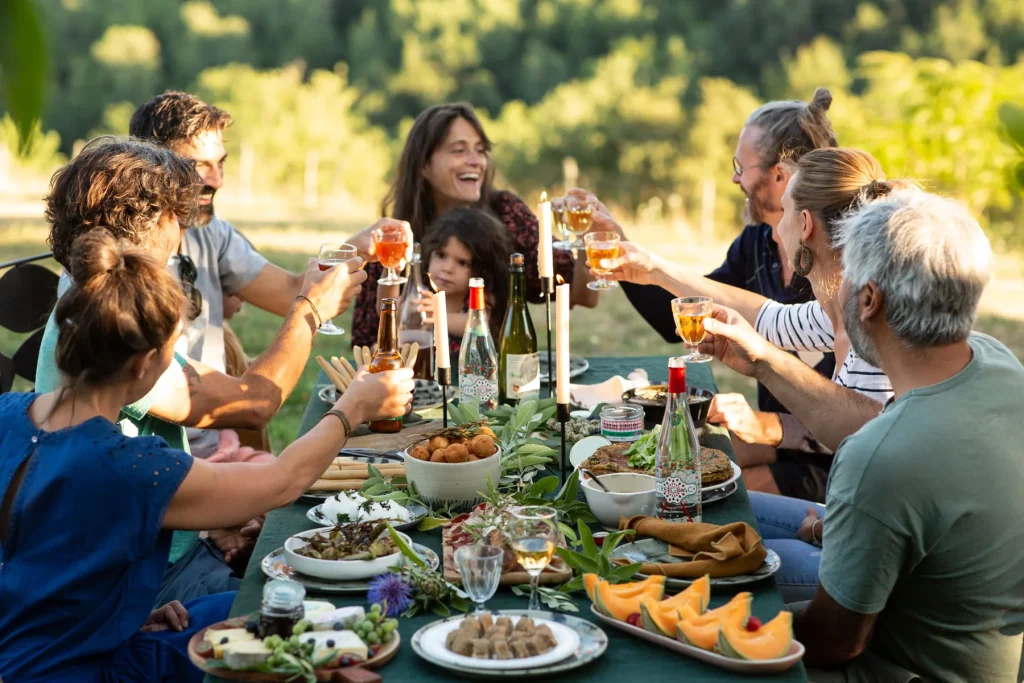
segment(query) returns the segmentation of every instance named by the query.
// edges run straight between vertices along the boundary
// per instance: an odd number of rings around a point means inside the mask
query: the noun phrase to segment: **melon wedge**
[[[594,603],[598,610],[605,614],[621,621],[626,621],[631,614],[640,612],[640,603],[646,600],[659,601],[663,595],[664,589],[664,581],[651,583],[638,593],[631,585],[620,586],[612,585],[602,581],[595,586],[594,593]]]
[[[708,575],[693,582],[690,586],[680,593],[672,597],[663,600],[663,604],[669,604],[681,609],[683,605],[690,605],[693,611],[700,615],[706,610],[710,600],[710,583]]]
[[[680,615],[677,607],[665,601],[644,600],[640,604],[640,610],[642,627],[650,632],[670,637],[674,636],[676,623],[680,620]]]
[[[719,640],[719,633],[723,623],[736,624],[744,629],[749,618],[752,595],[748,592],[738,593],[731,601],[714,610],[699,614],[688,603],[679,608],[681,619],[676,625],[676,638],[682,642],[710,651],[715,650]]]
[[[785,656],[789,651],[793,640],[792,625],[792,613],[782,610],[770,621],[764,624],[754,633],[737,623],[726,621],[720,624],[718,643],[719,650],[726,656],[739,659],[756,660],[776,659]]]

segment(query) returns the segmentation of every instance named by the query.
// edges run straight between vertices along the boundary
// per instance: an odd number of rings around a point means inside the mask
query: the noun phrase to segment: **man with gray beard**
[[[971,331],[980,297],[990,275],[993,254],[980,227],[957,202],[918,192],[899,192],[866,206],[843,223],[838,246],[843,250],[844,278],[840,292],[846,329],[855,353],[883,370],[891,381],[895,396],[879,415],[842,441],[837,452],[826,495],[827,522],[810,515],[803,525],[812,542],[823,538],[817,591],[813,600],[794,614],[794,633],[807,646],[806,664],[834,669],[809,672],[811,681],[958,681],[1012,683],[1018,674],[1024,627],[1024,475],[1024,367],[1004,345],[989,336]],[[705,325],[710,338],[702,347],[738,371],[768,379],[769,389],[783,374],[800,383],[791,358],[763,340],[733,311],[720,307]]]

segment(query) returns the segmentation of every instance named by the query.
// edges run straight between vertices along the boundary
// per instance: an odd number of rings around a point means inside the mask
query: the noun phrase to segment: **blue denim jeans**
[[[825,507],[805,500],[758,492],[748,492],[750,500],[765,547],[773,550],[780,556],[781,566],[775,578],[785,603],[805,601],[813,598],[817,588],[821,549],[797,538],[796,533],[806,516],[808,507],[815,507],[820,518],[825,518]]]

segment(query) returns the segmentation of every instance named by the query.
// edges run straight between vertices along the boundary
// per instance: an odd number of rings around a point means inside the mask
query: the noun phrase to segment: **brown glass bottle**
[[[377,349],[367,369],[371,373],[400,369],[402,365],[398,341],[397,298],[384,298],[381,302],[381,307]],[[384,420],[370,421],[367,426],[371,432],[386,433],[396,433],[400,431],[402,426],[402,417]]]

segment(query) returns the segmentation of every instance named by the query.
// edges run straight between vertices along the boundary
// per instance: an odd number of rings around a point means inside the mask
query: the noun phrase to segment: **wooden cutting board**
[[[573,579],[573,570],[560,558],[555,555],[549,565],[541,574],[538,581],[538,585],[559,585]],[[461,577],[454,556],[454,548],[444,540],[442,546],[442,563],[444,579],[456,585],[461,585]],[[524,571],[503,572],[498,585],[509,586],[528,584],[532,581],[530,576]]]
[[[401,451],[422,438],[422,435],[441,428],[441,421],[437,420],[421,421],[413,426],[404,426],[400,432],[392,434],[367,433],[351,437],[345,444],[345,448],[364,448],[378,450],[384,452]]]

